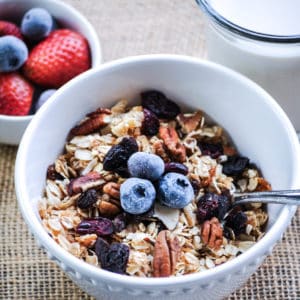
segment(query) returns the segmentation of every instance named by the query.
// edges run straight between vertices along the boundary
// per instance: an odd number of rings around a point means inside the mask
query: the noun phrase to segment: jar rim
[[[300,35],[276,35],[263,33],[247,29],[247,28],[238,25],[230,21],[217,12],[208,2],[207,0],[195,0],[196,2],[208,17],[224,28],[230,31],[245,37],[252,39],[266,42],[279,43],[300,43]]]

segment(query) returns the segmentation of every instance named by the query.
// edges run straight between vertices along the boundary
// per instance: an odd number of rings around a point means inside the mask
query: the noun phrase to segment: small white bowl
[[[100,41],[94,28],[86,18],[74,8],[66,4],[62,1],[56,0],[9,0],[0,0],[0,20],[14,20],[19,22],[26,11],[34,7],[39,7],[44,8],[50,12],[50,13],[59,23],[63,27],[72,29],[82,34],[88,41],[91,52],[92,69],[102,63],[102,57]],[[34,115],[22,116],[8,116],[0,114],[0,143],[18,145],[27,126],[32,119]]]
[[[295,206],[269,205],[268,210],[270,216],[265,236],[249,250],[231,261],[206,271],[181,277],[159,278],[136,278],[112,273],[90,265],[71,255],[58,245],[47,233],[43,227],[37,211],[37,201],[41,197],[45,183],[46,169],[62,151],[69,130],[88,113],[99,107],[111,107],[118,98],[127,98],[133,103],[141,91],[150,88],[161,90],[182,107],[187,107],[191,110],[202,109],[218,123],[225,128],[232,138],[239,151],[250,158],[262,170],[263,174],[271,183],[274,189],[284,189],[299,188],[300,168],[300,154],[298,138],[288,118],[271,96],[253,82],[239,74],[219,65],[193,58],[168,55],[151,55],[124,59],[105,64],[98,68],[87,72],[69,82],[54,95],[52,101],[45,104],[38,112],[26,131],[21,142],[16,160],[15,183],[19,206],[25,220],[40,246],[44,248],[48,254],[68,275],[75,283],[90,294],[100,299],[145,299],[153,297],[167,299],[221,299],[243,284],[262,262],[282,235],[295,212]]]

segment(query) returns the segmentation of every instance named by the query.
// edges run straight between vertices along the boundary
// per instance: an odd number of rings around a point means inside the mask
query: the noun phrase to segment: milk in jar
[[[208,59],[230,67],[244,74],[254,80],[270,93],[281,106],[290,118],[297,131],[300,131],[300,0],[228,0],[196,0],[208,16],[207,37],[207,47]]]

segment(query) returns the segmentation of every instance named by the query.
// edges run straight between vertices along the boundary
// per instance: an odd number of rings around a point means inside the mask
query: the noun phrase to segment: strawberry
[[[34,90],[31,84],[24,79],[20,74],[15,72],[11,73],[4,73],[0,74],[0,114],[11,115],[17,115],[19,116],[28,114],[31,106],[33,95]]]
[[[24,75],[34,83],[49,88],[58,88],[74,77],[89,69],[91,65],[90,60],[89,46],[85,38],[78,33],[68,29],[60,29],[52,32],[48,37],[33,48],[23,68]]]
[[[22,40],[23,40],[22,36],[21,31],[18,26],[17,26],[13,23],[6,21],[1,21],[0,19],[0,36],[12,35]]]

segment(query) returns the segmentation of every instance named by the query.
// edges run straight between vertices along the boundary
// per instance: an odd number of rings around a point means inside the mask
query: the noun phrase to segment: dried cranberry
[[[81,194],[77,201],[77,206],[81,209],[86,209],[90,207],[95,203],[96,203],[98,198],[97,193],[95,189],[90,189]]]
[[[202,155],[207,155],[213,158],[214,159],[218,158],[221,154],[222,156],[224,152],[223,148],[222,143],[209,143],[200,141],[199,143],[198,141],[198,146],[200,149],[202,153]]]
[[[137,215],[126,213],[126,219],[127,219],[129,223],[137,223],[144,222],[153,221],[154,210],[154,206],[152,206],[149,210],[142,214],[135,214]]]
[[[111,148],[105,156],[104,158],[103,165],[104,170],[109,171],[113,171],[118,173],[122,176],[127,174],[127,161],[132,154],[138,151],[138,145],[136,141],[133,137],[129,137],[129,138],[126,137],[122,139],[120,143],[111,147]]]
[[[209,192],[200,197],[200,198],[197,204],[197,216],[199,223],[201,223],[212,218],[212,217],[216,217],[220,220],[222,220],[226,213],[229,207],[230,203],[229,198],[225,195],[220,195],[210,192]]]
[[[142,123],[141,132],[143,134],[147,136],[153,136],[157,134],[159,130],[159,126],[160,126],[159,120],[155,114],[149,110],[145,108],[143,110],[144,115],[144,119]]]
[[[97,217],[97,218],[83,220],[80,223],[77,227],[76,232],[80,234],[91,234],[95,233],[99,236],[106,236],[112,234],[114,230],[112,221],[106,218],[101,217]]]
[[[121,232],[124,228],[125,230],[126,224],[126,217],[125,213],[123,213],[118,215],[113,219],[112,223],[113,221],[114,231],[117,232]]]
[[[142,93],[141,94],[142,102],[142,106],[153,112],[158,118],[169,119],[173,119],[180,113],[180,109],[178,105],[171,100],[166,97],[162,92],[154,90],[150,90],[152,91],[146,91]]]
[[[237,156],[239,155],[235,155],[233,156],[229,156],[227,161],[223,163],[223,173],[229,176],[233,176],[241,174],[248,165],[249,164],[249,160],[247,157]]]
[[[233,230],[236,235],[238,235],[241,233],[245,232],[246,227],[248,219],[247,215],[242,211],[241,210],[237,210],[235,209],[227,216],[225,225]]]
[[[62,180],[65,178],[55,170],[55,167],[53,163],[52,165],[50,165],[47,169],[47,171],[46,178],[50,180]]]
[[[179,173],[185,175],[189,174],[188,173],[188,168],[183,164],[175,162],[165,163],[165,173],[172,172]]]
[[[103,238],[98,238],[95,245],[95,251],[97,255],[100,262],[102,268],[109,271],[121,274],[125,274],[128,260],[129,256],[129,248],[127,245],[120,243],[112,243],[110,246]]]

